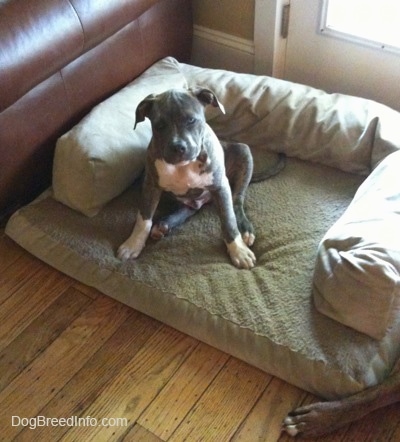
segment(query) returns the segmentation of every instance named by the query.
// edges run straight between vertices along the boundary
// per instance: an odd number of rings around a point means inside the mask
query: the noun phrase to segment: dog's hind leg
[[[400,359],[396,365],[391,375],[380,384],[372,387],[340,400],[314,403],[294,410],[284,419],[282,429],[293,436],[299,435],[306,437],[319,437],[331,432],[351,422],[358,420],[373,411],[395,403],[400,402]]]
[[[182,204],[178,209],[170,214],[165,216],[154,222],[151,231],[150,235],[153,240],[158,240],[169,234],[172,229],[180,225],[186,221],[190,217],[194,215],[198,210],[184,204]]]
[[[226,174],[229,181],[232,193],[233,205],[238,227],[244,241],[249,246],[253,245],[255,238],[254,229],[252,224],[248,219],[245,213],[244,204],[245,194],[252,177],[253,171],[253,161],[250,149],[245,143],[222,143],[225,153],[225,162]]]

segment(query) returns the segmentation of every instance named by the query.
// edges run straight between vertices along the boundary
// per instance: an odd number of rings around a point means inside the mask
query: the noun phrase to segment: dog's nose
[[[175,153],[182,154],[186,152],[186,146],[183,142],[177,141],[170,143],[170,149]]]

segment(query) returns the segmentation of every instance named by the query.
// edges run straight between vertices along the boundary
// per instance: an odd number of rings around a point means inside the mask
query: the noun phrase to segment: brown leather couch
[[[8,0],[0,3],[0,221],[6,219],[15,209],[29,201],[50,184],[53,152],[57,138],[72,126],[96,104],[132,80],[158,59],[170,55],[181,61],[188,61],[191,49],[192,27],[190,0],[112,0]]]

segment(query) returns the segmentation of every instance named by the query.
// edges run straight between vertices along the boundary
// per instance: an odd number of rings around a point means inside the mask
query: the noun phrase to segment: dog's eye
[[[189,117],[187,120],[187,124],[190,125],[192,125],[197,121],[195,117]]]

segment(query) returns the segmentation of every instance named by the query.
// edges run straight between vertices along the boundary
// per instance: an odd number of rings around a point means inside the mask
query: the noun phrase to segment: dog
[[[255,240],[254,228],[244,212],[244,201],[246,190],[253,177],[253,159],[248,144],[221,142],[205,120],[205,107],[210,105],[225,113],[224,108],[213,92],[200,87],[192,89],[173,89],[157,95],[150,95],[140,102],[136,110],[136,119],[135,126],[146,118],[150,119],[153,133],[147,152],[141,200],[139,204],[139,210],[131,236],[118,249],[117,255],[120,260],[136,259],[140,254],[149,236],[154,239],[160,239],[199,210],[205,204],[211,201],[215,202],[221,223],[222,233],[231,261],[238,269],[252,269],[257,261],[251,248]],[[178,210],[153,223],[153,217],[163,191],[173,196],[180,204]],[[284,162],[281,155],[278,162],[259,179],[265,179],[277,173],[283,168]]]

